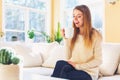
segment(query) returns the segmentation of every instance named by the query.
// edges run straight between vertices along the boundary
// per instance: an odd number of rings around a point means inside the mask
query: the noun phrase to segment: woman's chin
[[[79,28],[78,24],[77,26],[76,24],[76,28]]]

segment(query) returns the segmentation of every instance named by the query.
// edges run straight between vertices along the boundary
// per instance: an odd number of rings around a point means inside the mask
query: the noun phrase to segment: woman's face
[[[79,10],[75,9],[73,12],[73,21],[76,27],[78,28],[83,27],[83,13]]]

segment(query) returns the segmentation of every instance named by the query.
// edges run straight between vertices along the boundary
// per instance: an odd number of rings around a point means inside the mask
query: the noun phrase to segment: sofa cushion
[[[53,67],[51,68],[55,67],[56,62],[59,60],[66,60],[65,50],[64,46],[59,45],[55,47],[50,51],[50,56],[49,57],[42,65],[42,66],[47,67]]]
[[[14,49],[15,49],[15,50],[17,54],[22,56],[24,60],[23,64],[24,64],[25,67],[40,66],[41,66],[42,63],[46,60],[47,60],[47,59],[49,56],[49,54],[52,49],[53,48],[58,45],[60,44],[56,42],[48,43],[31,43],[27,44],[26,42],[26,44],[24,43],[18,42],[20,43],[15,42],[13,43],[3,43],[0,45],[0,49],[2,47],[10,47]]]
[[[120,63],[119,63],[117,71],[118,74],[120,74]]]
[[[100,73],[105,76],[109,75],[113,75],[115,72],[117,68],[119,60],[120,50],[120,45],[110,44],[103,44],[102,51],[103,58],[103,62],[101,66],[100,67]]]
[[[109,76],[101,77],[97,80],[120,80],[120,75],[112,75],[114,76]]]
[[[16,44],[14,47],[15,50],[17,54],[22,56],[23,58],[23,66],[26,67],[40,66],[42,65],[42,59],[41,54],[37,51],[33,50],[30,44],[29,45],[25,44]]]
[[[23,79],[21,80],[31,80],[31,78],[35,78],[33,79],[36,80],[52,80],[50,79],[42,79],[44,78],[35,79],[37,77],[33,75],[37,75],[41,76],[42,75],[47,76],[51,76],[52,72],[53,74],[53,69],[52,68],[38,67],[30,67],[28,68],[23,68]],[[35,77],[32,77],[33,76]]]
[[[23,72],[24,76],[26,75],[27,76],[33,74],[37,74],[42,75],[49,76],[53,73],[53,69],[51,68],[39,67],[26,67],[28,68],[23,68]]]
[[[9,43],[5,42],[7,43],[3,42],[1,43],[0,44],[0,48],[4,47],[8,47],[14,49],[15,44]]]
[[[48,56],[49,58],[50,52],[52,49],[53,48],[58,45],[60,44],[57,42],[53,42],[51,43],[38,43],[33,45],[36,50],[37,51],[41,53],[42,55],[43,62],[45,62],[46,59],[47,61]]]

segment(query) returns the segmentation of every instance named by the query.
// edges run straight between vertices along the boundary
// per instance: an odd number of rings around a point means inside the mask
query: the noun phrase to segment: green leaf
[[[34,30],[28,30],[28,32],[27,33],[29,38],[32,39],[33,39],[35,35]]]

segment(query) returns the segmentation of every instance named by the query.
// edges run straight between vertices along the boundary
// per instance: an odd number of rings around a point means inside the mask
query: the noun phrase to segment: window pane
[[[29,7],[38,9],[42,10],[46,10],[46,3],[42,1],[38,0],[26,0],[26,6]]]
[[[64,14],[65,18],[65,27],[72,27],[72,15],[73,17],[72,13],[72,9],[71,12],[70,10],[68,14],[67,12]]]
[[[34,40],[35,43],[41,42],[45,42],[45,40],[44,36],[40,35],[41,34],[36,34]]]
[[[65,0],[65,5],[66,3],[65,8],[74,8],[74,6],[75,6],[80,3],[78,1],[80,0]]]
[[[5,0],[5,3],[9,3],[17,5],[19,5],[32,8],[43,10],[46,10],[46,5],[45,1],[39,0]]]
[[[25,5],[26,0],[5,0],[5,3],[9,3],[17,5]]]
[[[99,15],[95,14],[93,17],[93,23],[94,27],[100,29],[103,25],[102,19]]]
[[[5,11],[6,11],[5,14],[5,23],[6,21],[5,28],[8,29],[20,30],[24,30],[25,24],[24,18],[24,14],[23,11],[20,10],[16,8],[6,8]]]
[[[12,41],[12,36],[16,36],[18,39],[18,41],[23,41],[21,42],[25,41],[25,33],[23,32],[15,32],[7,31],[6,34],[6,41]]]
[[[4,17],[3,21],[4,23],[4,28],[3,28],[6,34],[5,37],[6,41],[11,41],[12,37],[13,36],[18,37],[20,41],[22,41],[27,42],[28,38],[27,33],[26,33],[29,29],[33,29],[35,32],[35,37],[34,42],[43,42],[45,41],[44,37],[40,34],[41,31],[45,31],[45,30],[47,26],[46,25],[46,21],[49,25],[48,20],[47,18],[46,20],[46,15],[48,16],[49,13],[47,12],[49,7],[50,7],[49,2],[51,0],[5,0],[3,1],[4,3],[4,7],[3,5],[4,11],[3,13]]]
[[[30,12],[30,14],[29,18],[30,18],[29,22],[30,26],[29,24],[30,29],[34,29],[34,30],[39,32],[44,31],[45,31],[45,14],[36,13],[34,12]]]

